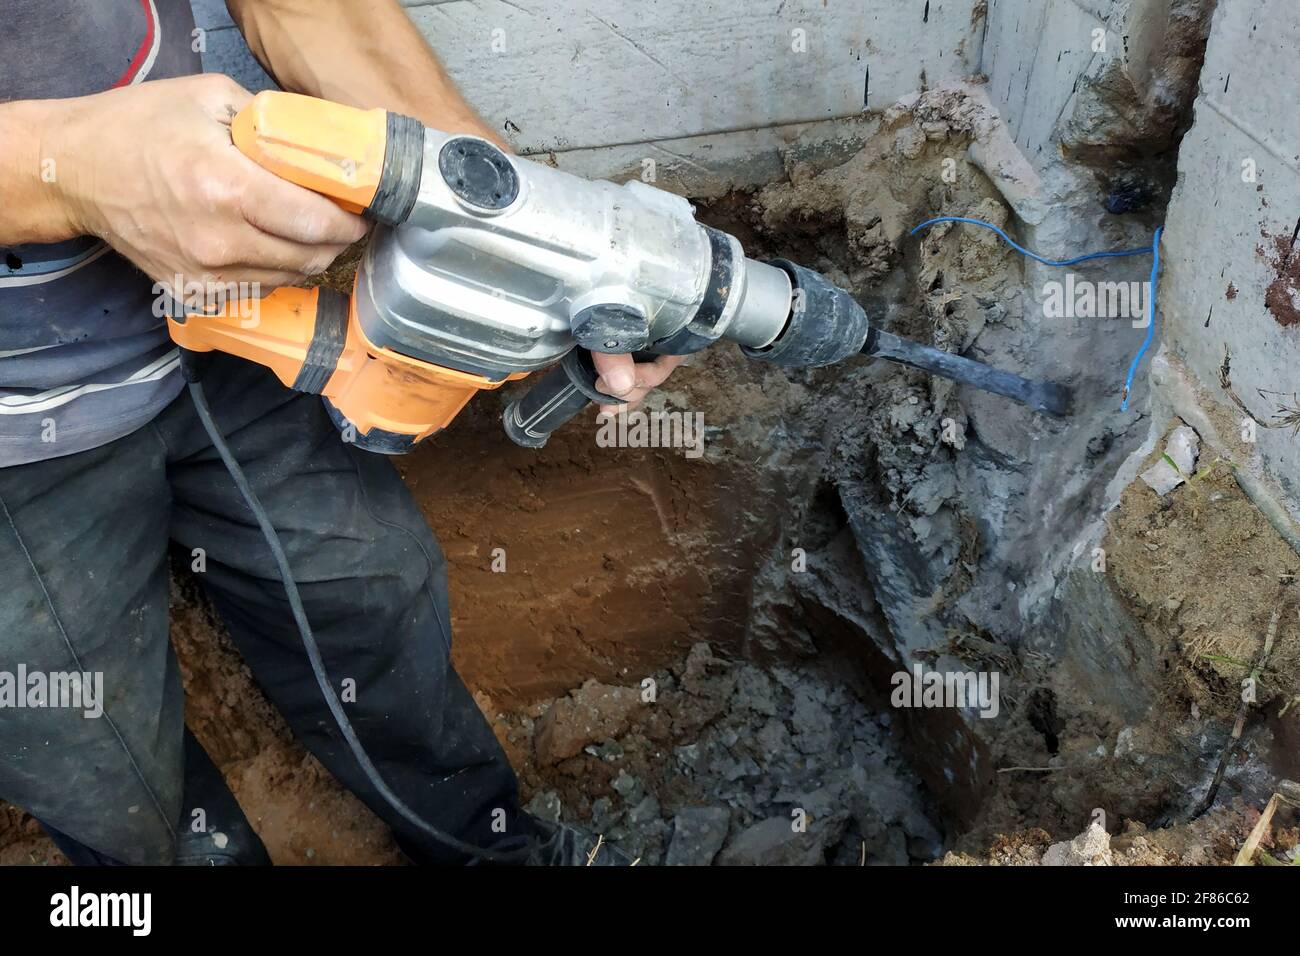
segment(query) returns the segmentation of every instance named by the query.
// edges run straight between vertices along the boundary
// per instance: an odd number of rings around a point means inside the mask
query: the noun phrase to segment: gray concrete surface
[[[653,158],[666,167],[704,163],[713,170],[751,166],[757,175],[770,170],[777,148],[807,137],[819,142],[839,131],[816,127],[859,118],[867,108],[883,108],[922,86],[972,73],[978,66],[982,21],[975,14],[981,0],[744,0],[658,0],[653,4],[606,0],[402,0],[472,104],[523,153],[555,153],[561,165],[589,175],[617,176],[640,170],[641,158]],[[273,82],[253,59],[220,0],[193,0],[197,23],[206,33],[205,69],[228,73],[253,91],[273,87]],[[726,160],[712,160],[720,138],[729,142],[730,134],[740,134]]]
[[[1165,346],[1180,359],[1210,400],[1231,409],[1217,379],[1227,349],[1231,355],[1230,375],[1233,387],[1259,422],[1272,420],[1278,399],[1294,408],[1300,387],[1300,324],[1283,325],[1265,301],[1270,289],[1300,307],[1300,280],[1283,276],[1300,223],[1300,133],[1295,92],[1300,81],[1300,10],[1292,0],[1235,0],[1218,4],[1195,108],[1195,121],[1179,154],[1179,181],[1168,212],[1161,291]],[[1300,442],[1291,428],[1257,428],[1253,454],[1240,464],[1272,484],[1293,519],[1300,519]],[[1247,417],[1233,409],[1231,415],[1239,423]]]

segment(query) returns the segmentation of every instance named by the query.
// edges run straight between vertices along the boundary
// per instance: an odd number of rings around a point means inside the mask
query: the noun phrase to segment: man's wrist
[[[0,166],[6,186],[7,200],[0,214],[0,240],[12,244],[23,242],[55,242],[81,235],[84,231],[76,210],[71,180],[75,177],[78,163],[66,147],[73,132],[75,111],[70,100],[27,100],[0,105]]]

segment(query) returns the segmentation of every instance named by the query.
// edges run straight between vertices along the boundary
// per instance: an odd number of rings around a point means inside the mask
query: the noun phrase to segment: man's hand
[[[616,414],[620,409],[627,410],[635,408],[653,388],[658,387],[684,359],[684,356],[660,355],[652,362],[636,363],[630,355],[592,352],[592,358],[599,377],[595,387],[603,393],[624,399],[622,406],[604,405],[600,407],[600,414]]]
[[[216,74],[150,82],[77,99],[49,101],[57,116],[41,146],[56,162],[55,188],[71,234],[97,235],[168,289],[178,274],[187,282],[255,282],[268,287],[294,284],[325,269],[342,250],[365,234],[366,222],[321,196],[276,176],[241,154],[231,141],[230,122],[252,96],[231,79]]]

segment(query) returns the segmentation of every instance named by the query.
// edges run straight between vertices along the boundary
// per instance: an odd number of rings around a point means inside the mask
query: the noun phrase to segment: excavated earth
[[[1107,515],[1102,563],[1083,561],[1061,578],[1048,612],[1018,621],[1011,598],[1018,582],[990,562],[990,539],[1026,497],[1013,484],[1031,471],[997,437],[1013,432],[1048,444],[1065,426],[984,402],[916,372],[859,359],[828,370],[785,372],[721,347],[699,356],[650,399],[649,408],[703,413],[707,435],[701,457],[679,448],[600,448],[592,417],[571,424],[538,453],[513,447],[498,426],[503,396],[484,395],[443,434],[395,463],[444,546],[450,566],[455,662],[518,770],[532,812],[581,824],[646,863],[819,864],[1225,863],[1233,859],[1279,776],[1294,776],[1299,628],[1289,589],[1300,562],[1233,482],[1231,462],[1205,460],[1197,477],[1163,498],[1136,481]],[[907,228],[933,215],[964,215],[1006,225],[1012,216],[989,179],[962,158],[979,125],[975,107],[956,92],[935,92],[887,113],[860,151],[790,168],[785,182],[701,204],[701,218],[736,234],[755,257],[781,255],[822,271],[853,292],[889,330],[994,361],[1018,322],[1022,263],[991,235],[942,226],[909,240]],[[403,861],[384,826],[298,746],[260,693],[188,574],[174,574],[173,637],[186,679],[188,722],[215,760],[278,864],[389,864]],[[894,675],[914,665],[999,674],[999,715],[985,720],[959,708],[907,709],[890,705]],[[1213,809],[1191,815],[1230,739],[1240,682],[1255,662],[1274,609],[1280,607],[1275,645]],[[62,859],[20,810],[0,806],[0,863],[56,863]],[[1125,435],[1083,436],[1097,487],[1123,462]],[[1295,855],[1295,812],[1283,807],[1262,846],[1277,857]],[[930,628],[924,640],[904,635],[908,621]],[[326,280],[346,289],[347,262]],[[935,175],[954,156],[956,176]]]

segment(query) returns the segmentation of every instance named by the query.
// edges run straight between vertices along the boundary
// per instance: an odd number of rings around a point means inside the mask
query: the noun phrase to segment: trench
[[[592,418],[570,424],[539,452],[514,447],[499,429],[502,396],[481,396],[447,431],[395,463],[448,556],[456,665],[517,770],[530,811],[579,824],[647,863],[818,863],[1039,862],[1052,842],[1070,840],[1103,810],[1113,847],[1135,862],[1224,863],[1249,827],[1240,801],[1257,800],[1293,764],[1294,716],[1253,717],[1215,809],[1194,820],[1190,812],[1229,742],[1239,672],[1300,564],[1222,468],[1165,500],[1136,483],[1108,502],[1103,486],[1137,450],[1150,423],[1141,412],[1118,425],[1100,397],[1063,425],[915,372],[859,358],[830,369],[789,372],[752,362],[725,345],[700,355],[651,397],[646,409],[703,416],[703,448],[604,447]],[[913,240],[906,229],[932,216],[965,214],[1014,229],[1014,216],[994,184],[967,158],[975,124],[962,94],[938,89],[885,116],[863,144],[790,167],[779,183],[698,201],[700,220],[735,234],[755,258],[785,257],[828,274],[890,331],[1027,372],[1045,370],[1086,395],[1098,387],[1098,369],[1065,361],[1024,311],[1025,263],[992,238],[947,227]],[[403,861],[386,828],[291,739],[180,565],[174,572],[173,634],[187,689],[187,721],[217,763],[277,864],[391,864]],[[1155,193],[1138,226],[1159,223],[1177,141],[1150,155],[1082,151],[1098,168],[1095,202]],[[893,693],[913,670],[999,676],[996,715],[975,706],[900,706]],[[61,859],[21,810],[0,805],[0,862],[57,863]],[[1300,634],[1287,622],[1262,689],[1268,703],[1294,698]],[[1110,574],[1064,558],[1100,517]],[[329,280],[347,288],[346,264]]]

